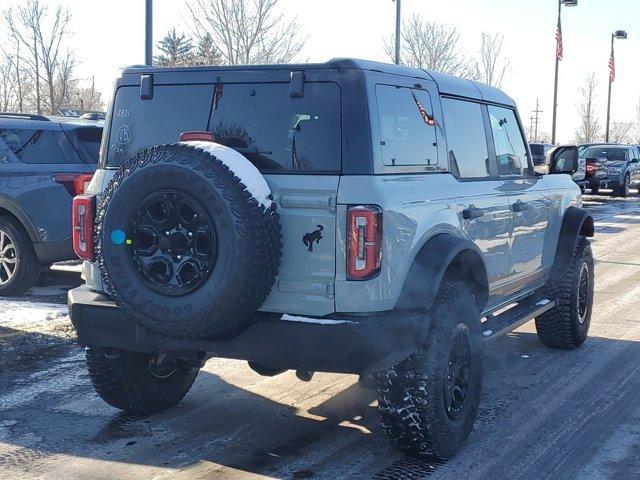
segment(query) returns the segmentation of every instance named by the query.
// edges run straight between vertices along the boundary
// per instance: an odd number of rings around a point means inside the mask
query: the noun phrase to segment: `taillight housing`
[[[189,141],[199,141],[214,142],[214,137],[213,133],[205,131],[189,131],[187,132],[182,132],[180,135],[180,141],[186,142]]]
[[[94,260],[94,223],[95,201],[95,196],[91,195],[80,195],[73,198],[72,213],[72,226],[73,230],[72,235],[74,251],[78,257],[84,260]]]
[[[586,176],[588,177],[592,177],[596,175],[597,168],[596,161],[595,159],[586,159]]]
[[[379,206],[363,205],[349,207],[347,213],[347,279],[352,280],[366,280],[374,277],[380,273],[382,254],[382,211]]]
[[[60,173],[52,175],[54,181],[63,185],[72,196],[80,195],[84,194],[93,176],[93,173]]]

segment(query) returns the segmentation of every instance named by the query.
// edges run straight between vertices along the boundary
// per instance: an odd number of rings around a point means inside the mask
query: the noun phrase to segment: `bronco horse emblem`
[[[308,248],[308,252],[313,252],[313,244],[314,242],[318,244],[323,237],[322,232],[325,228],[321,225],[317,225],[317,230],[307,233],[303,237],[303,242]]]

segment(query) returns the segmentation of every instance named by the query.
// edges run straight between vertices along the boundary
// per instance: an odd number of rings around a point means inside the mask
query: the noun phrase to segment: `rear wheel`
[[[477,412],[482,388],[483,366],[483,348],[480,324],[480,312],[472,293],[461,281],[444,281],[432,310],[432,322],[427,342],[420,350],[401,363],[380,373],[378,377],[378,395],[382,426],[394,446],[409,454],[444,459],[451,457],[458,451],[471,431]]]
[[[90,347],[85,350],[90,380],[99,396],[107,403],[114,407],[132,413],[143,414],[154,414],[174,406],[187,394],[200,369],[191,362],[178,359],[167,359],[160,355],[152,355],[100,347]]]
[[[600,189],[599,186],[592,186],[590,189],[592,194],[596,195],[599,194]]]
[[[22,294],[35,284],[41,269],[36,257],[31,240],[22,227],[10,218],[0,218],[0,296],[16,296]]]

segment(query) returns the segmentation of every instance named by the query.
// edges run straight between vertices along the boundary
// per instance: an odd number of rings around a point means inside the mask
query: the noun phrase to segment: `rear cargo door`
[[[262,309],[268,311],[295,312],[311,315],[324,315],[334,312],[335,247],[336,243],[336,203],[341,163],[341,97],[339,85],[329,82],[308,82],[296,91],[294,83],[220,83],[216,85],[209,128],[216,142],[235,149],[251,161],[264,175],[271,189],[280,215],[283,235],[283,252],[279,274],[275,286]]]

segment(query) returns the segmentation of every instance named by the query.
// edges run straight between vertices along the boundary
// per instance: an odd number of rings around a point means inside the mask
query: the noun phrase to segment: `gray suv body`
[[[0,230],[0,295],[17,295],[30,287],[42,267],[57,261],[76,259],[71,242],[71,205],[73,196],[79,193],[75,187],[83,181],[87,183],[96,167],[103,126],[98,122],[61,118],[49,118],[37,115],[0,113]]]
[[[129,411],[157,412],[184,397],[206,355],[242,359],[261,375],[274,375],[290,368],[307,381],[315,371],[358,373],[364,382],[377,384],[383,426],[395,445],[410,453],[444,458],[455,454],[471,429],[482,387],[482,344],[535,317],[540,339],[550,347],[577,348],[587,336],[593,291],[593,264],[587,237],[593,235],[593,218],[581,208],[581,193],[568,174],[536,175],[514,102],[499,90],[474,82],[422,70],[356,60],[334,60],[324,64],[178,69],[131,68],[122,72],[107,119],[100,165],[80,208],[98,212],[76,230],[89,232],[80,242],[92,242],[90,233],[95,231],[96,251],[84,248],[86,285],[69,292],[70,313],[80,342],[87,347],[88,370],[99,394],[110,404]],[[548,154],[550,173],[575,173],[579,161],[576,147],[558,147]],[[239,184],[251,208],[227,206],[238,195],[224,183]],[[237,249],[224,250],[227,225],[238,225]],[[246,280],[243,284],[225,276],[229,255]],[[145,370],[134,393],[124,379]],[[149,367],[175,372],[175,386]],[[201,200],[210,187],[228,192]]]

